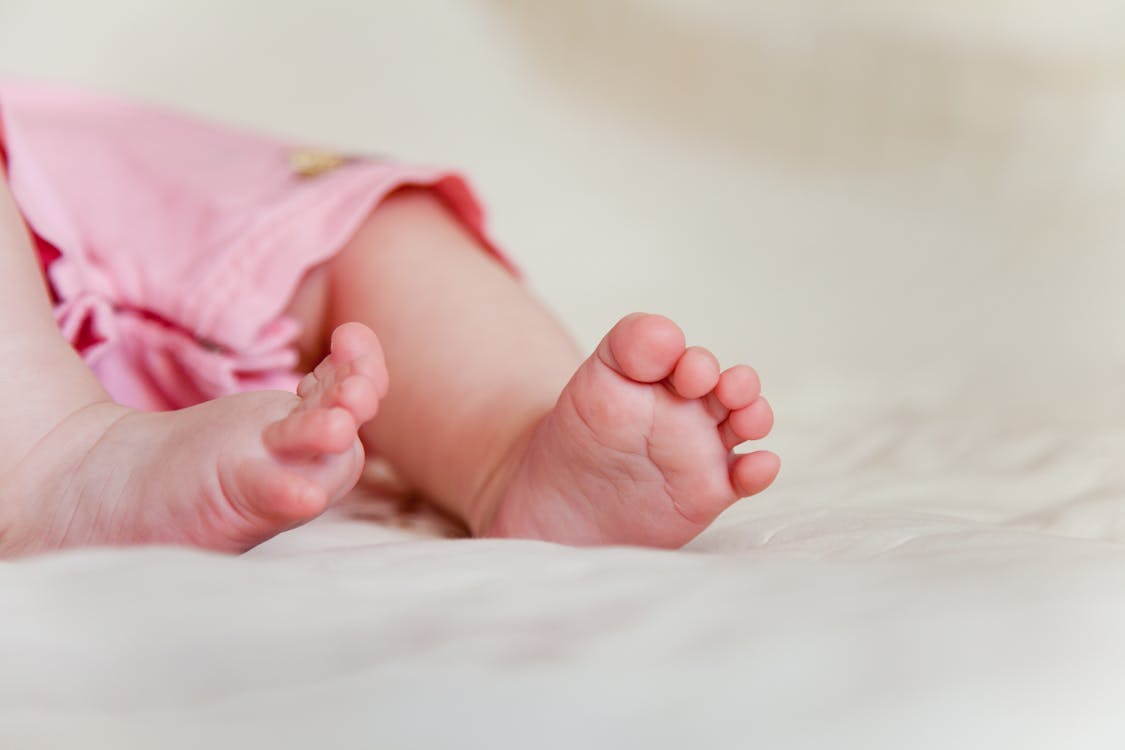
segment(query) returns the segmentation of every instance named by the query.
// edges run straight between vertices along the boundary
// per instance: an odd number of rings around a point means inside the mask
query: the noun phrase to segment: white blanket
[[[1125,551],[1113,542],[1064,535],[1118,537],[1124,496],[1108,457],[1125,449],[1120,412],[1074,425],[1074,414],[1037,414],[1014,440],[955,415],[892,412],[809,435],[770,497],[738,505],[684,552],[571,548],[535,542],[437,539],[416,515],[404,518],[415,528],[394,528],[365,518],[387,507],[370,498],[236,558],[169,549],[87,550],[0,566],[0,731],[10,747],[641,747],[1117,747],[1125,743],[1120,697],[1125,689]]]

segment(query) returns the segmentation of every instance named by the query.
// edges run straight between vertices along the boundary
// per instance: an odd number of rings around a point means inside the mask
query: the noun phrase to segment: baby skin
[[[672,321],[657,315],[633,314],[617,324],[570,380],[553,409],[544,417],[498,479],[483,534],[535,538],[578,544],[632,544],[678,548],[696,536],[736,499],[758,493],[772,482],[779,468],[777,457],[765,451],[735,457],[734,446],[766,435],[772,426],[772,412],[760,393],[758,378],[751,368],[742,365],[721,373],[716,358],[703,347],[685,348],[684,335]]]
[[[9,194],[0,182],[0,297],[11,301],[0,336],[4,361],[26,363],[26,370],[6,374],[2,392],[12,411],[0,439],[0,556],[12,557],[89,544],[174,543],[237,553],[315,517],[356,485],[367,448],[386,457],[407,482],[463,521],[475,536],[533,538],[571,544],[630,544],[676,548],[691,540],[737,499],[762,491],[778,474],[778,458],[766,450],[736,455],[735,446],[767,435],[774,419],[753,370],[743,364],[723,371],[709,350],[686,346],[683,332],[666,317],[635,313],[619,321],[584,362],[552,317],[449,216],[440,202],[421,191],[404,191],[388,200],[341,253],[306,279],[289,310],[307,331],[298,348],[311,369],[294,394],[270,391],[234,395],[175,412],[141,413],[114,403],[56,330],[30,246]]]
[[[275,391],[262,391],[221,398],[175,412],[147,413],[126,408],[99,394],[54,425],[43,425],[19,458],[0,478],[0,555],[10,556],[91,544],[173,543],[226,551],[243,551],[280,532],[310,520],[354,486],[362,470],[364,453],[356,433],[358,425],[374,417],[380,395],[386,392],[387,374],[373,333],[360,324],[340,326],[333,336],[331,354],[305,380],[298,395]]]

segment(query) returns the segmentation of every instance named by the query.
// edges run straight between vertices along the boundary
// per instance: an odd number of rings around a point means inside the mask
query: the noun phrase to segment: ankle
[[[513,480],[524,460],[533,437],[550,415],[550,411],[537,414],[524,423],[492,461],[486,464],[487,468],[483,474],[483,480],[477,484],[478,490],[472,495],[464,521],[473,537],[487,536],[501,504],[507,495]]]
[[[51,403],[37,403],[36,394],[31,394],[21,408],[12,410],[14,416],[0,433],[0,446],[3,458],[0,462],[0,478],[19,465],[27,455],[53,434],[71,429],[76,425],[85,425],[97,422],[94,412],[106,407],[124,408],[115,403],[104,393],[91,392],[82,394],[75,394],[70,398],[58,397]]]
[[[95,484],[91,485],[87,459],[115,425],[133,411],[106,398],[90,401],[42,428],[37,434],[25,436],[18,453],[6,454],[12,457],[0,464],[0,558],[28,554],[36,550],[36,541],[42,534],[44,509],[51,509],[66,495],[83,497],[90,487],[95,486],[98,493],[106,492],[108,472],[93,478]]]

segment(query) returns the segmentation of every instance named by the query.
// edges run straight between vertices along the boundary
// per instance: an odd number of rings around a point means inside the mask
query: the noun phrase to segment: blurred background
[[[635,309],[664,312],[682,323],[693,341],[711,345],[725,362],[749,361],[759,368],[780,415],[849,400],[866,403],[977,386],[1057,401],[1086,378],[1120,378],[1125,371],[1125,5],[1107,0],[787,0],[529,0],[387,1],[0,0],[0,75],[88,85],[314,143],[460,167],[468,173],[491,210],[494,232],[528,272],[531,282],[588,346],[620,315]]]

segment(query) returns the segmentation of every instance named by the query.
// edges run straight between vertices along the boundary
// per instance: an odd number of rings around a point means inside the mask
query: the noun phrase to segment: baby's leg
[[[0,159],[0,298],[3,308],[0,318],[0,401],[4,414],[0,424],[0,475],[17,461],[26,448],[39,440],[61,420],[92,401],[108,398],[97,380],[59,331],[51,311],[47,291],[24,225],[4,180],[4,164]]]
[[[529,292],[477,246],[435,199],[421,191],[403,191],[390,198],[330,266],[331,321],[359,320],[374,328],[384,347],[393,383],[377,418],[361,430],[363,439],[391,461],[409,482],[465,521],[475,534],[534,537],[572,543],[631,543],[678,547],[696,535],[737,498],[763,490],[777,474],[777,457],[763,451],[736,458],[730,451],[743,440],[764,437],[773,421],[752,369],[741,365],[721,374],[715,358],[703,348],[686,348],[680,328],[660,316],[633,315],[620,322],[586,361],[561,327]]]
[[[355,434],[359,424],[371,417],[387,381],[374,334],[357,324],[339,329],[333,339],[332,354],[302,386],[301,397],[276,391],[246,394],[213,401],[184,411],[154,414],[136,412],[112,402],[93,374],[58,331],[29,238],[3,177],[0,163],[0,350],[4,365],[0,385],[0,556],[27,554],[78,544],[157,542],[183,543],[225,550],[242,550],[319,513],[327,503],[355,485],[363,455]]]

